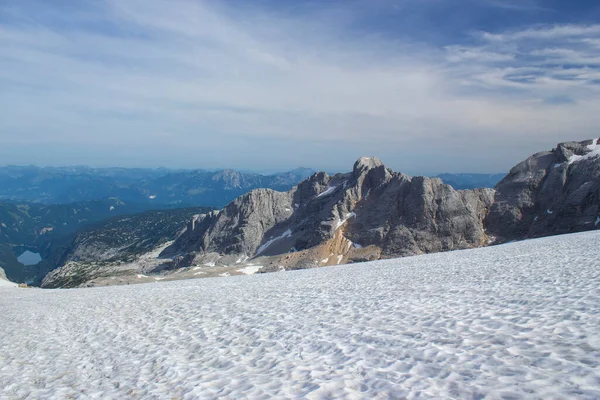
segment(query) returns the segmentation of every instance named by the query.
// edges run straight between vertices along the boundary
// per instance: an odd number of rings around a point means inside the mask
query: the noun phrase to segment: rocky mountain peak
[[[212,178],[213,182],[223,182],[225,185],[225,189],[241,188],[243,178],[241,174],[235,170],[229,169],[225,169],[214,174]]]
[[[392,171],[385,167],[381,160],[375,157],[362,157],[354,163],[352,175],[356,182],[356,186],[361,188],[365,193],[371,189],[374,189],[382,185],[390,180],[394,174]]]
[[[331,176],[323,172],[316,173],[288,192],[281,193],[268,190],[255,190],[237,199],[218,213],[199,220],[169,248],[161,256],[194,254],[189,261],[190,266],[216,261],[225,265],[230,261],[266,259],[265,269],[283,267],[289,269],[300,268],[306,264],[324,265],[402,255],[480,246],[487,239],[482,227],[485,211],[491,204],[493,191],[458,192],[438,179],[414,178],[388,170],[378,158],[364,157],[355,162],[353,172]]]
[[[315,173],[307,179],[297,185],[296,190],[296,196],[295,202],[300,203],[307,201],[309,199],[314,197],[327,190],[328,185],[332,178],[326,173],[322,172]]]
[[[385,167],[381,160],[375,157],[362,157],[356,161],[353,168],[353,176],[357,177],[366,173],[371,170],[380,167],[386,168]]]

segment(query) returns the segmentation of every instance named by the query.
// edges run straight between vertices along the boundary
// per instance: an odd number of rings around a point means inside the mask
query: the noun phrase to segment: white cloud
[[[484,169],[481,159],[448,152],[445,157],[420,161],[414,154],[431,154],[431,141],[441,144],[440,155],[448,148],[467,149],[474,153],[499,149],[487,159],[489,169],[506,168],[520,159],[506,143],[520,140],[527,152],[544,149],[558,140],[584,138],[592,134],[592,123],[600,122],[594,109],[598,104],[597,70],[586,65],[599,56],[592,41],[600,38],[600,26],[556,26],[480,35],[480,45],[459,44],[440,48],[377,36],[359,36],[343,23],[330,24],[322,15],[332,15],[336,10],[322,10],[316,15],[274,14],[258,8],[232,9],[213,2],[114,0],[105,2],[84,25],[100,29],[62,28],[40,24],[0,25],[0,41],[7,43],[0,57],[0,80],[4,93],[0,98],[0,108],[5,109],[0,127],[0,141],[15,144],[55,143],[104,146],[109,142],[131,147],[140,144],[194,147],[209,166],[234,166],[244,150],[229,144],[251,138],[265,149],[255,160],[263,160],[274,140],[300,144],[292,149],[306,157],[314,143],[336,143],[339,154],[330,165],[346,164],[363,152],[398,155],[416,163],[410,167],[448,169]],[[544,64],[549,61],[578,63],[579,68],[569,70]],[[544,100],[558,96],[573,98],[574,104],[549,104]],[[290,154],[287,160],[297,165],[315,165],[323,160],[301,160]],[[229,148],[228,159],[215,154],[215,148]],[[392,167],[405,168],[402,160],[391,160]],[[539,41],[561,40],[561,48]]]
[[[547,8],[540,6],[536,0],[478,0],[482,3],[486,5],[503,9],[519,11],[528,11],[532,12],[549,11]]]
[[[600,35],[600,25],[576,25],[568,24],[566,25],[561,25],[541,26],[533,28],[519,30],[510,32],[500,33],[493,33],[483,32],[482,37],[490,41],[510,41],[526,39],[545,39],[553,40],[571,38],[575,38],[579,37],[583,39],[587,37]]]
[[[565,25],[561,26],[542,27],[492,35],[487,33],[479,34],[484,43],[470,47],[462,47],[460,53],[479,54],[493,54],[494,57],[473,57],[476,63],[470,66],[468,71],[475,71],[468,83],[474,84],[478,83],[488,88],[508,88],[519,89],[519,99],[534,99],[546,96],[570,96],[575,101],[597,101],[600,94],[600,88],[597,81],[600,70],[600,48],[595,46],[600,34],[600,25],[584,26]],[[503,62],[502,56],[513,59],[513,62]],[[454,56],[455,50],[449,47],[450,56]]]

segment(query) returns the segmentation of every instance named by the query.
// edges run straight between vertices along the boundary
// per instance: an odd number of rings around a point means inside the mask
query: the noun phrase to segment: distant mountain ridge
[[[315,172],[306,168],[299,168],[286,172],[267,175],[243,172],[227,169],[218,171],[118,168],[62,167],[7,166],[0,168],[0,201],[35,202],[46,204],[61,204],[95,200],[114,197],[126,202],[134,202],[139,204],[166,205],[183,207],[196,205],[222,207],[240,195],[256,188],[269,188],[286,191]]]
[[[151,205],[160,208],[164,205],[181,207],[194,206],[206,206],[223,207],[237,197],[255,188],[267,188],[285,192],[317,171],[307,168],[297,168],[287,172],[265,175],[249,172],[241,172],[230,169],[214,171],[200,170],[172,170],[164,168],[153,169],[137,168],[93,168],[82,166],[62,167],[10,166],[0,167],[0,202],[24,202],[48,204],[63,204],[104,199],[113,197],[128,202]],[[504,177],[504,174],[439,174],[439,178],[456,189],[491,188]]]

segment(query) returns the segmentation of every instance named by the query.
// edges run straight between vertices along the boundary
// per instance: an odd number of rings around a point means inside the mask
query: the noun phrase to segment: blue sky
[[[484,0],[258,1],[100,0],[2,0],[0,8],[0,164],[198,167],[275,171],[301,166],[330,170],[349,170],[354,160],[363,155],[376,155],[395,170],[416,174],[505,171],[531,153],[552,148],[558,142],[600,136],[600,1]]]

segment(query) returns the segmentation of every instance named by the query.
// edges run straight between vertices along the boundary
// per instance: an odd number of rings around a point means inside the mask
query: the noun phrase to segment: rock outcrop
[[[489,234],[494,236],[497,242],[589,230],[599,228],[600,182],[600,148],[597,139],[580,142],[561,143],[553,150],[535,154],[512,168],[508,175],[497,185],[494,203],[486,220],[486,227]]]

